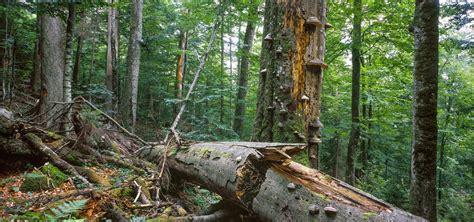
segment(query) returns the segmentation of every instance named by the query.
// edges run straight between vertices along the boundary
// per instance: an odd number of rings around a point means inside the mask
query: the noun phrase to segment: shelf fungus
[[[321,119],[317,118],[316,119],[314,122],[310,123],[310,126],[315,128],[319,128],[318,129],[323,127],[323,125],[320,120]]]
[[[320,20],[316,17],[308,17],[306,20],[305,24],[306,26],[315,27],[322,27],[323,25]]]
[[[328,23],[325,23],[325,29],[328,29],[333,27],[332,24]]]
[[[267,71],[267,69],[262,69],[260,72],[260,73],[265,74]]]
[[[318,144],[322,142],[321,139],[316,136],[314,136],[310,138],[309,137],[308,142],[310,144]]]
[[[309,101],[309,97],[305,95],[304,94],[301,98],[302,101],[304,102]]]
[[[335,216],[337,213],[337,209],[333,207],[329,206],[328,206],[324,208],[325,213],[329,216]]]
[[[306,66],[309,67],[320,67],[324,69],[328,68],[328,65],[321,60],[317,58],[315,58],[311,60],[306,63]]]
[[[271,42],[269,43],[273,42],[273,38],[271,34],[270,33],[266,35],[264,39],[264,41]]]

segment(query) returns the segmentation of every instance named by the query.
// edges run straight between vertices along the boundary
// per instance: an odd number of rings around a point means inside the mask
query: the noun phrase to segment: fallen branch
[[[86,179],[80,175],[74,167],[65,161],[60,157],[52,150],[50,148],[43,144],[42,140],[39,137],[32,133],[28,133],[23,137],[29,142],[31,146],[41,153],[42,153],[46,156],[51,160],[53,164],[62,170],[69,173],[74,176],[80,180],[85,184],[90,187],[92,187],[92,184]]]
[[[145,145],[149,144],[144,140],[142,139],[138,136],[132,133],[120,125],[117,121],[101,110],[93,104],[81,96],[74,98],[74,101],[79,100],[81,100],[82,101],[105,117],[110,121],[116,125],[122,132],[131,137],[137,140],[141,143]]]
[[[170,126],[170,131],[176,139],[177,143],[180,144],[180,141],[179,136],[176,130],[176,128],[184,111],[186,107],[186,102],[189,100],[195,86],[202,70],[203,70],[209,54],[211,50],[215,40],[216,35],[216,31],[219,26],[219,23],[217,18],[214,23],[210,40],[208,44],[206,52],[204,54],[202,59],[197,58],[201,61],[200,62],[199,66],[194,76],[193,82],[192,83],[181,106],[179,111],[174,120],[171,127]],[[169,136],[169,132],[168,132],[165,137],[164,143],[168,142]]]

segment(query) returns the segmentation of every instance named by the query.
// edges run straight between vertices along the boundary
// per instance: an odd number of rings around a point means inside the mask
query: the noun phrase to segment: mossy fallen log
[[[266,221],[394,221],[426,221],[421,218],[399,209],[345,183],[313,169],[308,168],[291,160],[291,155],[305,148],[304,144],[258,143],[232,142],[215,142],[211,143],[198,143],[177,148],[168,148],[161,146],[140,150],[137,155],[147,160],[158,163],[167,149],[167,164],[172,172],[172,176],[201,185],[220,195],[225,199]]]

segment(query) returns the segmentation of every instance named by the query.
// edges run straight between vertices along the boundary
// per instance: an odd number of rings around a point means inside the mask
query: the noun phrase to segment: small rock
[[[287,186],[288,190],[292,191],[296,189],[296,185],[293,183],[289,183]]]
[[[336,215],[337,211],[337,209],[333,207],[329,206],[328,206],[324,208],[325,213],[329,216],[333,216]]]
[[[235,161],[238,163],[239,162],[243,159],[241,158],[243,157],[240,156],[236,157]]]
[[[315,214],[319,214],[319,210],[317,206],[318,205],[313,205],[315,204],[311,205],[308,207],[309,213],[313,215]]]

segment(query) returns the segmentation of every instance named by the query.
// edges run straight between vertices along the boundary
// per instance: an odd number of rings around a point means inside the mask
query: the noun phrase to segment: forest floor
[[[57,104],[62,107],[57,109],[52,119],[61,120],[65,110],[74,112],[68,122],[70,128],[74,127],[74,131],[64,134],[55,132],[58,128],[42,128],[40,123],[44,121],[41,115],[30,111],[35,109],[36,99],[24,94],[20,94],[3,105],[0,120],[0,221],[23,220],[35,221],[58,220],[81,221],[101,221],[109,218],[115,221],[135,221],[176,219],[186,221],[193,215],[211,214],[218,210],[219,196],[198,186],[185,182],[172,183],[165,163],[158,165],[135,158],[133,154],[136,150],[151,145],[132,134],[120,132],[121,127],[114,124],[105,113],[79,99],[70,104]]]

